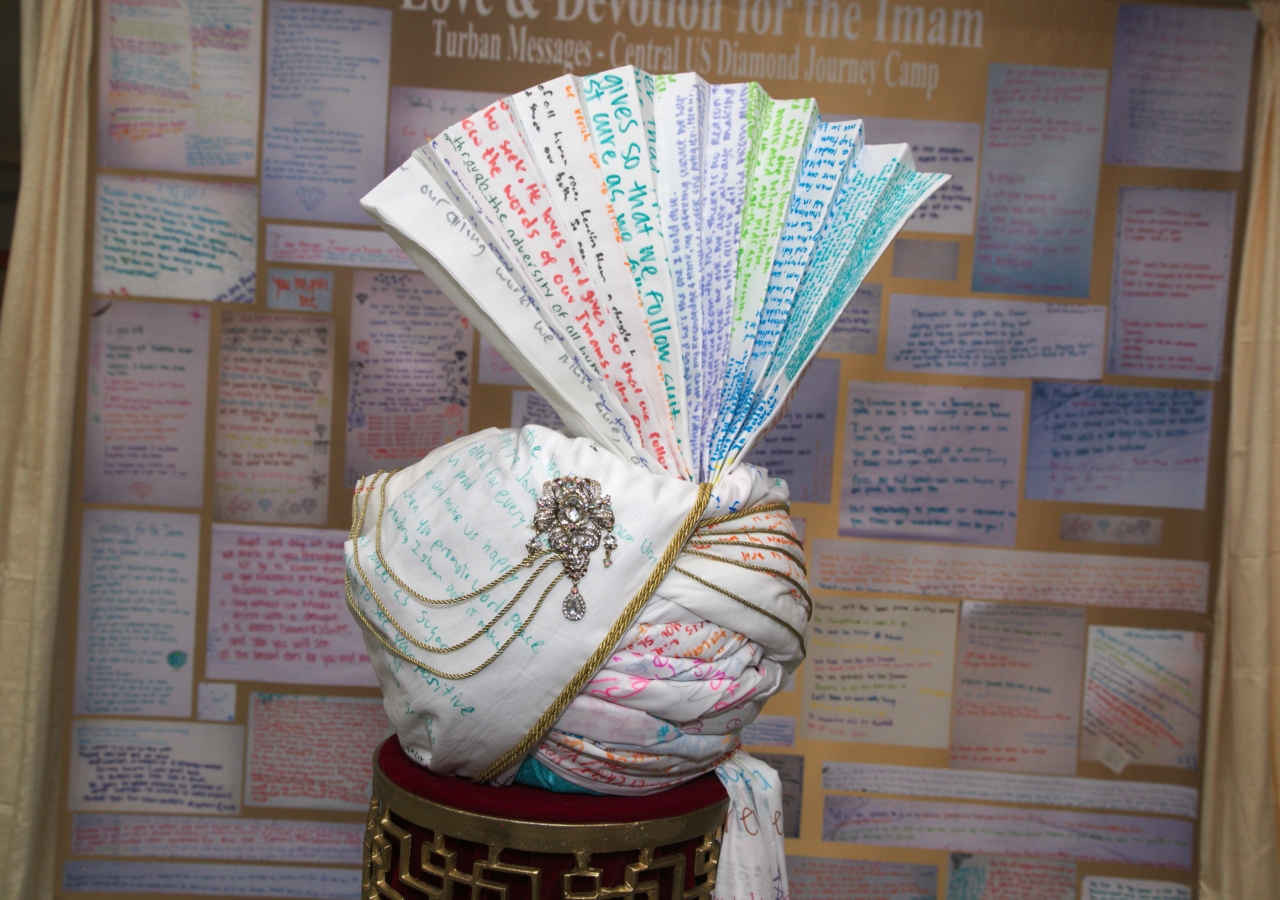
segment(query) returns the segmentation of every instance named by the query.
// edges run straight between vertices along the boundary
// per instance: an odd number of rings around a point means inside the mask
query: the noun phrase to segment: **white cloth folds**
[[[712,488],[646,472],[589,441],[531,425],[518,431],[488,429],[440,448],[409,470],[369,477],[357,488],[352,540],[347,543],[348,599],[363,628],[391,720],[407,753],[437,773],[508,784],[528,754],[570,783],[603,793],[635,795],[660,791],[716,770],[734,803],[722,853],[716,897],[786,896],[776,774],[737,749],[739,734],[800,663],[809,608],[802,553],[787,516],[787,485],[748,465],[736,468]],[[560,609],[571,586],[558,556],[526,550],[544,483],[563,476],[595,479],[610,500],[618,545],[609,567],[597,548],[579,585],[587,613],[573,622]],[[768,853],[744,844],[767,841]]]

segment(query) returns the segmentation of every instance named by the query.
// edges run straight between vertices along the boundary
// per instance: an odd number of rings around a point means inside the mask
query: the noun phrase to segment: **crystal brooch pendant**
[[[586,603],[577,585],[588,570],[591,553],[600,546],[604,547],[604,567],[612,566],[611,553],[619,545],[613,533],[614,519],[610,496],[602,494],[600,485],[596,480],[574,476],[565,476],[545,482],[537,506],[533,526],[537,534],[527,544],[529,554],[538,554],[543,550],[542,537],[546,535],[546,546],[561,558],[564,573],[571,581],[572,587],[562,604],[562,612],[571,622],[580,620],[586,615]]]

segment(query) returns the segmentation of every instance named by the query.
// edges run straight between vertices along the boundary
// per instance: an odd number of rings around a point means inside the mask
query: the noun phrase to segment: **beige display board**
[[[1073,0],[793,0],[436,0],[335,4],[266,0],[100,1],[91,266],[82,349],[65,647],[75,646],[75,685],[55,702],[70,746],[57,816],[61,895],[355,897],[372,749],[389,731],[363,647],[343,603],[341,553],[355,476],[404,465],[463,433],[554,416],[353,202],[434,132],[499,96],[559,75],[633,64],[657,73],[695,69],[711,82],[758,80],[775,97],[815,96],[825,116],[865,118],[869,143],[911,142],[919,168],[952,173],[954,181],[907,226],[836,327],[774,438],[752,458],[789,478],[816,598],[807,663],[743,738],[782,775],[794,899],[870,896],[897,899],[1193,897],[1207,640],[1219,547],[1231,312],[1245,203],[1254,24],[1245,10]]]

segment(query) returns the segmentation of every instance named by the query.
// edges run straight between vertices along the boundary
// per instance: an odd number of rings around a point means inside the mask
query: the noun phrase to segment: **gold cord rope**
[[[766,544],[737,541],[725,541],[705,540],[698,538],[696,534],[689,542],[689,546],[698,548],[711,547],[732,547],[742,549],[752,549],[777,553],[786,557],[794,564],[807,576],[807,568],[803,559],[780,547]]]
[[[678,566],[673,566],[672,570],[704,586],[729,598],[783,626],[798,640],[803,655],[807,656],[806,645],[802,634],[780,617],[747,600],[696,575]]]

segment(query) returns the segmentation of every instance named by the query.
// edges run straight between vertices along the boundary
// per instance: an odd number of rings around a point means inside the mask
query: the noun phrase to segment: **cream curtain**
[[[1206,699],[1208,726],[1200,844],[1200,883],[1202,900],[1271,900],[1280,896],[1280,858],[1277,846],[1277,766],[1280,756],[1280,514],[1280,282],[1280,0],[1253,3],[1263,26],[1262,63],[1256,101],[1253,163],[1235,330],[1228,451],[1224,541],[1216,609],[1209,693]]]
[[[93,23],[93,0],[23,0],[23,40],[38,38],[38,45],[23,44],[23,103],[24,149],[20,197],[0,323],[0,895],[7,898],[41,898],[53,895],[56,788],[67,741],[61,735],[51,740],[51,693],[72,662],[57,650],[59,600],[63,593],[64,549],[78,352],[83,310],[91,56]]]

